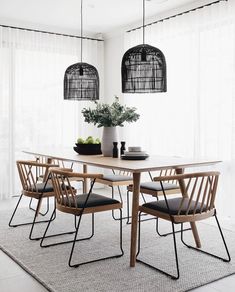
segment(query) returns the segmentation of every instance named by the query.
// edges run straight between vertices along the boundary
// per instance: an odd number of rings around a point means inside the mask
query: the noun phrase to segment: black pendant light
[[[83,51],[82,50],[83,32],[82,9],[82,0],[81,1],[81,62],[72,65],[67,68],[65,72],[64,79],[64,100],[99,100],[99,77],[97,69],[93,66],[89,64],[82,62],[82,55]]]
[[[122,77],[122,93],[148,93],[165,92],[167,91],[166,72],[166,63],[164,54],[158,48],[145,44],[145,0],[143,0],[143,44],[130,48],[124,55],[122,61],[121,69]]]

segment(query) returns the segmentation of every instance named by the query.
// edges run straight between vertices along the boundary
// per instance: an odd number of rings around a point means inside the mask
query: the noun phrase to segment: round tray
[[[126,155],[122,155],[121,158],[121,159],[126,160],[144,160],[150,156],[148,155],[136,156],[132,155],[130,156]]]

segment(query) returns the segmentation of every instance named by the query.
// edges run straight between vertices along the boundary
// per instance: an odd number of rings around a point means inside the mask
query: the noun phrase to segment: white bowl
[[[141,147],[137,146],[132,146],[128,147],[128,149],[129,152],[134,152],[141,151]]]

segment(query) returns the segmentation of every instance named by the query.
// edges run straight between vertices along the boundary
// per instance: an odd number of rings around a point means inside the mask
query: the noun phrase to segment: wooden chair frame
[[[45,171],[44,167],[43,167],[39,165],[39,166],[36,167],[36,173],[35,171],[36,179],[39,182],[44,182],[46,177],[47,173],[45,173]],[[51,163],[55,164],[59,166],[59,163],[54,163],[56,162],[51,159],[43,157],[36,157],[36,162],[43,164],[53,164]],[[49,210],[49,196],[47,199],[47,204],[45,212],[43,214],[40,210],[39,213],[41,216],[45,216],[48,214]],[[35,212],[36,212],[36,208],[32,206],[34,198],[32,197],[29,202],[29,206],[28,204],[29,209]]]
[[[42,163],[53,164],[57,165],[62,169],[69,169],[73,170],[73,167],[74,163],[72,162],[69,167],[65,165],[65,161],[61,159],[54,159],[41,156],[40,157],[36,157],[36,161]],[[84,180],[83,178],[71,177],[70,176],[70,181],[73,182],[81,182],[84,190]],[[39,180],[43,180],[44,178],[44,172],[42,168],[41,170],[39,166],[38,171],[38,178]]]
[[[36,221],[39,214],[46,215],[41,213],[40,212],[41,205],[43,198],[47,198],[54,197],[54,191],[45,191],[48,184],[49,175],[49,171],[51,167],[55,167],[59,166],[55,164],[41,163],[34,161],[23,161],[21,160],[16,162],[17,167],[20,179],[22,186],[22,191],[18,201],[9,222],[9,227],[15,227],[27,225],[31,225],[31,227],[29,235],[29,239],[33,240],[37,240],[41,238],[33,238],[32,235],[35,224],[40,223],[46,223],[50,220],[44,220]],[[35,211],[34,217],[32,222],[12,224],[12,222],[23,196],[36,199],[37,201],[37,205]],[[38,186],[39,182],[36,173],[38,168],[44,169],[44,177],[42,181],[44,185],[41,191],[39,191]],[[55,220],[55,216],[51,219]]]
[[[131,184],[133,184],[133,179],[132,181],[131,173],[126,171],[122,171],[120,170],[117,174],[113,168],[112,171],[113,175],[130,176],[130,180],[116,181],[111,181],[104,178],[105,177],[96,179],[96,183],[98,183],[106,185],[110,187],[111,189],[111,194],[113,199],[114,197],[114,187],[117,187],[120,199],[123,204],[123,200],[121,192],[120,186],[128,186]],[[112,211],[112,216],[114,220],[120,220],[120,218],[116,218],[114,214],[114,211]],[[122,217],[122,220],[127,219],[129,218],[127,214],[127,217]]]
[[[167,212],[160,211],[146,206],[139,206],[139,217],[142,212],[170,221],[172,226],[172,232],[174,244],[175,259],[177,272],[175,275],[170,274],[139,259],[136,260],[174,279],[178,279],[180,276],[175,233],[174,224],[181,224],[181,242],[187,247],[222,260],[226,262],[230,262],[231,258],[216,214],[215,201],[219,175],[219,172],[210,172],[192,173],[154,178],[155,181],[159,181],[161,185]],[[227,254],[227,259],[194,247],[184,242],[183,235],[183,224],[186,222],[194,222],[206,219],[214,216]],[[170,206],[170,199],[168,199],[164,188],[163,182],[174,179],[178,181],[181,186],[181,191],[182,195],[180,199],[180,203],[176,214],[172,213]],[[140,252],[140,220],[139,222],[138,248],[137,257]]]
[[[56,201],[56,209],[62,212],[74,215],[75,219],[75,230],[69,233],[74,233],[74,237],[73,240],[63,241],[45,245],[44,242],[45,238],[61,235],[64,233],[47,236],[46,235],[52,220],[49,221],[43,236],[41,240],[40,247],[46,247],[69,243],[73,242],[70,254],[68,264],[71,267],[78,267],[78,266],[107,259],[120,257],[124,254],[122,246],[122,220],[120,220],[120,247],[121,253],[116,255],[97,259],[85,262],[73,264],[72,261],[75,245],[76,242],[89,239],[94,236],[94,213],[101,212],[111,210],[119,209],[121,219],[122,213],[122,203],[113,203],[91,207],[87,207],[88,202],[89,198],[92,194],[93,187],[97,179],[101,179],[103,175],[102,174],[74,173],[70,171],[64,169],[58,168],[52,168],[50,171],[52,181],[55,193]],[[83,207],[78,206],[76,199],[77,192],[72,186],[70,180],[71,177],[86,179],[91,179],[91,185],[85,201]],[[79,229],[82,217],[85,214],[92,214],[92,232],[91,236],[85,238],[77,239]],[[50,218],[53,219],[53,213]],[[71,201],[74,203],[72,207]],[[78,223],[76,218],[78,217]]]
[[[140,192],[142,196],[144,203],[146,203],[146,201],[144,195],[150,195],[154,197],[159,201],[159,197],[163,196],[163,192],[160,188],[160,190],[154,190],[143,187],[140,184]],[[157,180],[158,178],[159,177],[172,176],[176,174],[176,173],[175,169],[162,169],[164,170],[160,170],[159,175],[155,177],[152,176],[151,172],[148,172],[149,175],[152,182]],[[173,189],[168,189],[164,191],[168,195],[175,195],[181,192],[179,187],[177,181],[178,180],[168,180],[165,182],[177,185],[178,187]],[[128,220],[127,219],[127,224],[131,224],[130,219],[131,218],[129,210],[129,193],[134,191],[133,190],[133,185],[129,185],[127,188],[127,210],[128,210],[127,214]],[[162,234],[159,230],[159,221],[157,217],[155,218],[141,219],[142,221],[146,221],[154,219],[156,219],[156,231],[159,236],[166,236],[172,234],[171,232],[163,233]],[[188,229],[184,229],[184,231],[191,230],[191,228],[186,228]],[[181,230],[177,231],[175,232],[181,232]],[[144,213],[141,215],[145,215]]]
[[[73,170],[73,164],[75,163],[71,163],[70,167],[65,167],[65,163],[64,160],[60,159],[53,159],[48,157],[40,156],[36,156],[36,161],[40,163],[47,164],[54,164],[58,165],[58,167],[65,169],[65,168]],[[39,166],[36,170],[36,176],[39,182],[40,181],[44,181],[45,172],[44,168]],[[82,179],[71,177],[70,180],[72,182],[81,182],[83,190],[84,190],[84,186],[85,184],[84,179]],[[44,213],[40,212],[40,215],[45,216],[49,211],[49,197],[47,200],[47,208],[45,212]],[[36,209],[32,207],[33,198],[31,198],[29,204],[29,209],[35,211],[36,211]]]

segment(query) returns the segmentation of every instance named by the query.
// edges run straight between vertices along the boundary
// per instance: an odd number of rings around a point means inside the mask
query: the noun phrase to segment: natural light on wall
[[[22,157],[22,150],[37,149],[51,147],[72,147],[78,136],[86,136],[87,131],[93,135],[94,129],[84,122],[81,114],[81,109],[85,106],[90,105],[90,101],[84,101],[79,103],[72,101],[67,101],[63,99],[63,83],[64,73],[69,64],[76,63],[79,59],[80,47],[78,39],[58,36],[54,36],[47,34],[2,28],[0,26],[0,73],[1,77],[0,82],[0,151],[1,160],[0,177],[0,198],[8,197],[19,192],[18,185],[18,177],[16,170],[15,161]],[[99,42],[84,40],[84,59],[96,66],[102,76],[103,64],[102,60],[103,48],[103,42]]]
[[[141,116],[137,123],[125,127],[125,139],[132,145],[140,145],[151,154],[170,155],[193,157],[212,157],[224,161],[218,166],[222,173],[220,186],[223,190],[222,195],[228,199],[227,208],[222,208],[225,212],[230,208],[230,204],[234,205],[235,201],[233,192],[235,185],[235,110],[235,81],[235,28],[235,1],[228,1],[211,6],[147,27],[146,32],[146,42],[157,47],[163,51],[166,57],[168,74],[167,73],[168,92],[144,95],[139,94],[124,94],[124,102],[129,105],[136,105]],[[141,39],[141,30],[125,34],[125,48],[138,44]],[[217,199],[224,201],[224,197]]]
[[[220,193],[216,199],[221,203],[223,213],[234,214],[231,210],[235,204],[235,197],[233,193],[235,186],[235,40],[235,1],[224,1],[214,5],[146,27],[146,43],[155,46],[164,52],[167,65],[167,92],[151,94],[123,94],[122,101],[129,106],[136,106],[141,118],[135,123],[125,125],[121,136],[128,146],[139,145],[150,154],[190,157],[207,157],[224,161],[216,167],[221,171]],[[78,136],[88,136],[87,133],[98,137],[100,133],[93,126],[83,122],[83,118],[80,113],[82,108],[87,106],[91,102],[72,102],[63,100],[63,80],[65,69],[71,64],[79,61],[80,51],[79,39],[3,28],[0,28],[0,159],[1,163],[0,174],[0,199],[16,194],[20,189],[16,187],[18,180],[15,163],[16,159],[22,158],[22,150],[28,150],[52,147],[72,147]],[[120,67],[110,69],[112,74],[106,74],[104,79],[103,42],[85,41],[84,42],[84,60],[94,65],[100,73],[100,97],[104,98],[104,82],[111,84],[110,93],[114,95],[116,71],[120,72]],[[130,33],[125,33],[125,47],[123,51],[140,43],[142,39],[141,29]],[[113,46],[122,46],[119,40]],[[110,67],[108,62],[105,67]]]

